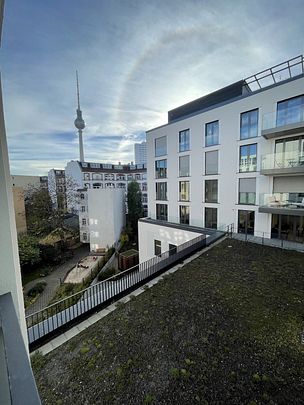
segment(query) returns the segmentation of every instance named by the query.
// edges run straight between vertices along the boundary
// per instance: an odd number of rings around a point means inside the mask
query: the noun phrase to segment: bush
[[[107,279],[116,274],[116,269],[112,267],[107,268],[106,270],[102,271],[101,272],[98,276],[98,281],[102,281]]]
[[[19,253],[20,263],[21,267],[31,266],[40,262],[40,252],[37,238],[30,236],[26,234],[23,234],[19,236],[18,241]]]
[[[46,284],[45,282],[40,282],[36,284],[27,292],[28,297],[35,297],[43,292],[45,288]]]

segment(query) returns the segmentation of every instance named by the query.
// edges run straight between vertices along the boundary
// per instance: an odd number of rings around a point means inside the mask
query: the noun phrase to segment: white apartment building
[[[80,241],[83,243],[90,243],[90,251],[97,252],[102,249],[106,249],[116,244],[118,241],[122,230],[125,225],[125,194],[123,189],[112,188],[104,189],[86,189],[79,190],[79,203],[80,209],[79,213],[80,235]]]
[[[59,169],[51,169],[48,173],[48,189],[54,208],[66,211],[67,207],[66,194],[66,189],[65,170]]]
[[[146,164],[147,162],[147,149],[146,142],[144,141],[140,143],[135,143],[134,146],[135,164]]]
[[[168,112],[168,124],[147,131],[147,160],[149,220],[140,220],[139,227],[140,262],[169,249],[170,239],[175,246],[180,243],[176,235],[181,232],[178,225],[203,228],[219,229],[233,223],[235,232],[252,234],[269,238],[281,238],[299,242],[304,242],[304,78],[303,55],[221,89]]]
[[[66,174],[66,184],[68,196],[72,196],[76,189],[121,189],[127,194],[128,183],[134,180],[138,182],[142,195],[142,200],[145,216],[147,213],[147,203],[148,199],[147,194],[147,179],[146,166],[142,164],[138,165],[129,165],[100,163],[96,163],[73,161],[68,162],[65,170]],[[67,197],[67,201],[68,211],[79,212],[78,202],[75,199]]]

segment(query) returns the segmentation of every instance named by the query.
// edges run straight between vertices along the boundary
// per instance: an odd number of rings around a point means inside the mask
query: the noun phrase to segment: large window
[[[168,208],[166,204],[156,204],[156,219],[159,220],[167,221],[168,217]]]
[[[210,152],[206,152],[205,155],[205,174],[208,175],[218,174],[218,151],[212,151]]]
[[[156,182],[156,200],[167,200],[167,183],[165,182]]]
[[[92,173],[92,179],[95,180],[102,180],[102,174],[98,173]]]
[[[244,145],[240,147],[240,152],[239,171],[242,172],[249,172],[256,171],[257,169],[257,144],[252,144],[248,145]]]
[[[167,138],[168,137],[165,136],[155,139],[155,155],[156,157],[166,155],[167,153]]]
[[[179,184],[179,200],[182,201],[189,201],[190,199],[190,182],[188,181],[180,181]]]
[[[276,126],[282,126],[303,121],[304,119],[304,96],[303,95],[286,100],[277,103],[277,119]]]
[[[256,137],[258,136],[258,109],[255,109],[241,114],[240,127],[240,139],[246,139]]]
[[[205,226],[206,228],[210,228],[217,229],[217,208],[210,208],[206,207],[205,210]]]
[[[205,202],[208,203],[217,203],[218,201],[218,180],[205,180]]]
[[[188,129],[179,132],[179,152],[182,152],[190,150],[190,130]]]
[[[255,212],[253,211],[239,210],[238,213],[238,233],[252,234],[253,236],[254,232],[255,214]]]
[[[155,177],[158,178],[166,178],[167,176],[167,160],[165,159],[161,160],[159,160],[155,161]]]
[[[157,256],[161,255],[161,241],[157,240],[154,240],[154,254]]]
[[[179,209],[180,219],[180,223],[183,224],[189,224],[190,209],[189,206],[180,206]]]
[[[179,159],[179,176],[182,177],[189,177],[190,175],[190,156],[188,155],[186,156],[180,156]]]
[[[219,143],[219,121],[213,121],[215,122],[207,123],[205,126],[205,146],[208,147],[206,146],[218,145]]]
[[[256,178],[241,178],[243,179],[239,179],[239,204],[252,204],[254,205],[256,201]]]

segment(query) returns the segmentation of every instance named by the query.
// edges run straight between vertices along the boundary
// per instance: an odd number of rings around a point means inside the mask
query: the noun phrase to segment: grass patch
[[[226,240],[173,274],[124,305],[45,357],[46,361],[40,366],[33,365],[39,392],[44,403],[55,403],[59,396],[66,403],[132,404],[154,403],[159,404],[267,404],[301,404],[304,396],[304,346],[301,342],[301,334],[304,330],[304,254],[230,240]],[[100,401],[96,401],[96,392],[103,392]]]

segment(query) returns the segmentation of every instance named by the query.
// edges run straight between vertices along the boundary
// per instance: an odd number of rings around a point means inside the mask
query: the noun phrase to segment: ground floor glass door
[[[238,233],[242,233],[254,235],[255,211],[239,210],[238,213]]]
[[[298,216],[288,215],[272,214],[271,238],[275,238],[284,239],[289,241],[302,242],[304,241],[304,217]]]

